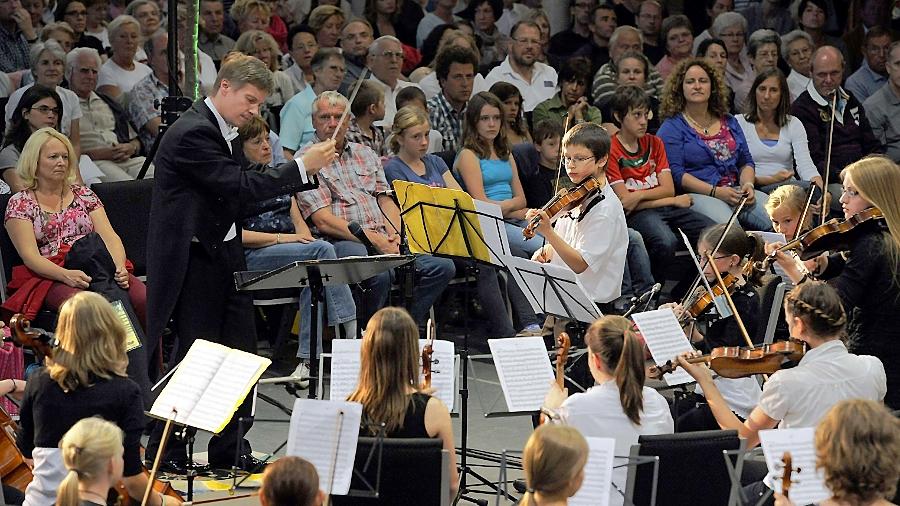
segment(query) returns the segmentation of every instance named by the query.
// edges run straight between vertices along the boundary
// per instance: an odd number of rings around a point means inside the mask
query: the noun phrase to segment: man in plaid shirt
[[[358,223],[371,243],[382,254],[399,254],[400,211],[391,197],[383,193],[389,188],[378,156],[368,147],[344,140],[349,123],[345,120],[336,137],[337,158],[317,174],[321,185],[316,189],[298,193],[297,198],[303,217],[312,221],[319,233],[333,243],[338,257],[367,255],[366,247],[349,231],[348,222]],[[417,276],[410,313],[417,322],[424,322],[429,309],[437,300],[455,273],[454,263],[450,259],[421,255],[415,261]],[[329,138],[338,127],[343,111],[349,106],[346,98],[336,92],[326,91],[319,95],[312,104],[312,120],[316,135],[313,142]],[[364,322],[375,311],[387,304],[393,272],[385,272],[366,281],[370,299],[364,304],[369,314],[361,315]],[[300,149],[301,153],[314,144],[310,143]]]

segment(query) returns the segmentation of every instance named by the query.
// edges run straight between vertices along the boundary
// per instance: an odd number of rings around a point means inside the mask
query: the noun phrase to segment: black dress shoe
[[[197,463],[189,464],[185,461],[173,459],[170,459],[161,461],[159,470],[165,473],[181,475],[186,475],[189,469],[196,473],[204,472],[209,470],[209,466]],[[152,469],[152,462],[151,462],[147,469]]]
[[[268,461],[264,461],[257,458],[248,452],[238,458],[237,469],[249,473],[259,473],[263,471],[268,463]],[[210,464],[213,468],[230,470],[235,465],[234,461],[212,462]]]

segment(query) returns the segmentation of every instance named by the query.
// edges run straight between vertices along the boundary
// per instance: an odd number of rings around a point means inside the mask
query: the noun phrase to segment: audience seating
[[[148,247],[147,242],[150,220],[150,212],[154,182],[153,178],[141,180],[113,182],[94,184],[91,188],[97,195],[104,205],[107,215],[112,226],[123,242],[127,257],[134,265],[134,275],[142,279],[146,279],[147,257]]]

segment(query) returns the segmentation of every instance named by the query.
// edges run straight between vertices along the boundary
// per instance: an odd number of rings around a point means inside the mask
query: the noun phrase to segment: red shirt
[[[639,139],[637,152],[633,153],[626,150],[617,136],[613,136],[607,168],[607,179],[611,185],[623,183],[629,191],[653,189],[659,185],[659,174],[670,169],[663,142],[657,137],[651,134],[646,134]]]

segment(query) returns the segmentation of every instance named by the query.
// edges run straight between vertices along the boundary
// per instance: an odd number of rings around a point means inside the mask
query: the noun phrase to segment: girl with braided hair
[[[522,462],[526,483],[527,491],[518,504],[522,506],[563,506],[568,504],[568,498],[574,495],[580,488],[584,479],[584,468],[587,462],[589,448],[586,440],[576,428],[569,426],[546,424],[538,427],[530,436],[523,451]]]
[[[67,431],[60,442],[60,448],[65,466],[68,471],[58,490],[57,499],[57,506],[83,506],[106,505],[108,492],[122,479],[124,463],[123,432],[118,426],[99,417],[89,417],[79,421]]]
[[[691,364],[686,360],[700,353],[691,352],[680,355],[677,361],[702,387],[711,410],[721,428],[737,430],[751,448],[759,443],[759,431],[778,427],[782,428],[815,427],[832,406],[843,400],[859,398],[879,401],[883,399],[886,391],[885,370],[880,360],[871,356],[850,354],[841,339],[846,329],[847,317],[835,288],[821,282],[809,281],[794,288],[784,301],[785,317],[792,337],[806,343],[809,349],[796,367],[779,371],[773,374],[764,385],[758,404],[743,423],[731,411],[715,384],[709,368],[703,364]]]

